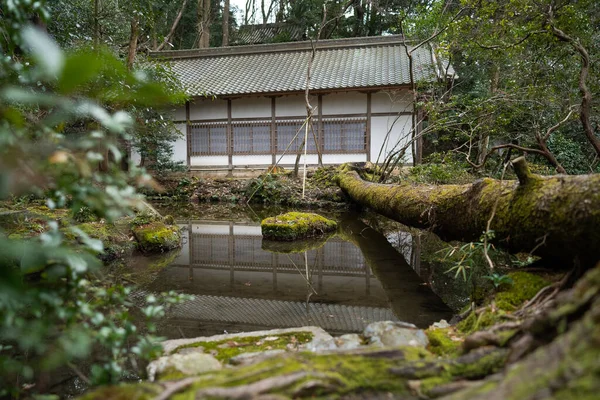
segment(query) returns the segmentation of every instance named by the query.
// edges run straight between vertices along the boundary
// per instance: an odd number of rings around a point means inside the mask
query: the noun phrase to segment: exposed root
[[[187,388],[199,380],[197,377],[189,377],[191,378],[186,378],[179,381],[173,382],[165,382],[161,384],[166,388],[160,395],[156,396],[153,400],[165,400],[169,399],[172,395],[181,391]]]
[[[234,387],[217,387],[202,389],[196,392],[195,399],[215,398],[213,397],[241,400],[255,398],[260,395],[277,389],[281,389],[289,386],[307,377],[307,372],[301,371],[292,374],[267,378],[250,384]]]

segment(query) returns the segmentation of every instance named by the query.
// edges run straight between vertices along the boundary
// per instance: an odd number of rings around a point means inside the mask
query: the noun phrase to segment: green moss
[[[541,276],[526,272],[520,271],[508,273],[508,275],[513,281],[513,285],[496,294],[495,298],[497,307],[507,311],[512,311],[535,296],[540,290],[549,284],[549,282]]]
[[[133,384],[126,384],[114,386],[107,386],[96,389],[86,394],[79,398],[81,400],[149,400],[154,398],[160,394],[163,390],[161,386],[149,383],[137,383]]]
[[[426,331],[429,341],[428,350],[435,354],[439,356],[451,356],[459,354],[461,348],[462,342],[453,340],[449,336],[450,331],[451,333],[451,328],[441,329],[430,328]]]
[[[476,362],[456,362],[450,365],[448,371],[452,376],[469,379],[478,379],[492,374],[498,371],[504,367],[508,354],[508,350],[504,349],[502,350],[495,350],[477,360]]]
[[[174,353],[181,349],[185,348],[202,347],[205,353],[213,354],[216,359],[223,362],[229,362],[231,358],[243,353],[259,352],[269,350],[286,349],[287,345],[292,343],[303,344],[308,342],[313,339],[313,334],[309,332],[294,332],[274,336],[276,340],[267,341],[264,336],[250,337],[241,337],[237,339],[232,339],[220,341],[206,342],[198,342],[176,348],[173,352]]]
[[[161,222],[154,222],[149,224],[136,227],[133,228],[133,232],[137,240],[141,250],[148,253],[157,252],[162,252],[174,249],[180,245],[181,235],[177,226],[168,226]]]
[[[174,395],[172,400],[195,400],[197,391],[209,387],[230,387],[253,383],[263,379],[286,375],[298,372],[303,372],[307,375],[289,386],[277,390],[278,394],[289,397],[305,383],[318,381],[323,383],[311,392],[303,393],[303,397],[339,398],[347,393],[390,392],[398,394],[407,394],[406,382],[393,373],[393,369],[406,363],[403,358],[397,359],[346,355],[342,356],[334,355],[317,355],[310,353],[300,353],[289,356],[271,359],[246,367],[235,369],[225,369],[199,381],[184,392]]]
[[[475,312],[471,312],[464,320],[457,324],[457,329],[461,332],[467,334],[490,327],[502,321],[506,313],[505,311],[491,308],[492,307],[487,307],[477,315]]]
[[[103,242],[105,250],[101,258],[106,261],[112,260],[120,256],[130,253],[133,249],[135,245],[129,239],[128,228],[121,228],[115,224],[106,223],[102,221],[98,221],[94,222],[89,222],[76,225],[77,227],[89,236],[95,239],[101,240]],[[75,236],[69,229],[64,229],[63,232],[68,240],[76,240]]]
[[[428,396],[431,392],[435,388],[452,382],[453,378],[449,375],[442,376],[434,377],[423,379],[421,380],[418,390],[421,396]]]
[[[182,379],[188,377],[188,375],[187,375],[173,367],[170,367],[161,372],[157,380],[162,381],[168,381]]]
[[[290,212],[276,216],[264,219],[261,223],[261,231],[265,239],[289,241],[311,237],[317,237],[329,232],[335,231],[338,224],[334,221],[313,213]]]

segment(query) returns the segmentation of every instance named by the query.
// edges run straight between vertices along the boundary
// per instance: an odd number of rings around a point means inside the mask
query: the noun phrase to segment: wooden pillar
[[[372,94],[373,93],[369,92],[367,94],[367,106],[366,129],[365,136],[366,144],[366,152],[367,158],[366,156],[367,161],[370,161],[371,141],[371,117],[372,107],[371,108],[372,98],[371,100]]]
[[[232,99],[227,99],[227,128],[226,132],[227,132],[228,166],[229,172],[231,175],[233,168],[233,164],[232,160],[233,152],[233,141],[232,118]]]
[[[323,97],[320,93],[318,96],[318,115],[317,136],[319,145],[322,156],[324,152],[324,143],[323,120],[323,116],[322,112],[323,104]]]
[[[270,131],[271,147],[272,161],[272,165],[276,165],[276,151],[277,153],[276,144],[276,97],[271,97],[271,122]]]
[[[236,257],[235,256],[235,246],[234,227],[233,222],[229,223],[228,247],[228,261],[230,268],[230,288],[233,289],[234,283],[235,261]]]
[[[273,293],[277,293],[277,272],[279,260],[278,254],[276,253],[272,253],[272,261],[273,275],[273,279],[272,283]]]
[[[417,136],[416,147],[416,160],[418,164],[422,164],[423,147],[423,143],[422,136],[420,136],[422,131],[422,120],[423,114],[421,110],[419,110],[416,115],[417,116],[416,121],[417,125],[415,131]]]
[[[188,244],[181,244],[183,245],[187,245],[188,247],[188,253],[189,273],[189,278],[188,276],[189,281],[193,281],[194,277],[194,271],[192,254],[193,250],[192,241],[192,224],[188,222],[187,231],[188,238],[187,243]]]
[[[189,101],[186,101],[185,105],[186,119],[186,149],[187,155],[186,153],[187,165],[188,169],[190,169],[191,165],[191,160],[192,138],[191,132],[190,111],[190,105]]]

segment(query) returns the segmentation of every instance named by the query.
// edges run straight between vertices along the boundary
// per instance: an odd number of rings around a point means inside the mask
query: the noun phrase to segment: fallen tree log
[[[572,176],[561,175],[542,177],[531,173],[524,158],[520,157],[512,162],[518,181],[502,181],[486,178],[469,185],[385,185],[364,181],[350,165],[343,166],[336,179],[339,186],[353,201],[399,222],[412,226],[430,229],[444,240],[477,241],[486,230],[488,222],[491,218],[490,230],[496,234],[492,242],[513,252],[529,252],[556,263],[571,266],[575,259],[583,267],[592,267],[600,258],[600,174]]]

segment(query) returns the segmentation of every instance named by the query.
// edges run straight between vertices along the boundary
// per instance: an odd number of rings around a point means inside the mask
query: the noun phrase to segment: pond
[[[171,339],[237,332],[311,325],[318,326],[333,334],[361,332],[368,323],[383,320],[401,320],[425,328],[432,323],[452,316],[452,311],[431,288],[431,284],[420,276],[431,277],[429,272],[420,262],[418,243],[410,232],[394,231],[385,236],[365,223],[365,215],[349,212],[325,214],[338,221],[338,233],[327,240],[296,252],[278,252],[262,241],[260,222],[261,217],[278,214],[281,210],[245,210],[203,206],[190,213],[189,209],[159,209],[163,214],[172,214],[183,231],[183,246],[143,289],[144,293],[174,290],[194,295],[195,299],[174,307],[159,327],[159,334]],[[131,268],[140,268],[140,258],[132,260]]]

